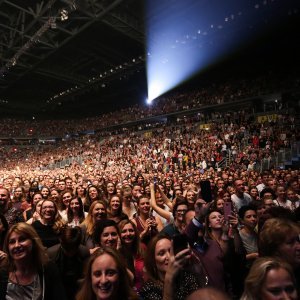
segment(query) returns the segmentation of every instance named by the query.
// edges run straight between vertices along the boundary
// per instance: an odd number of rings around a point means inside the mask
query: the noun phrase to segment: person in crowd
[[[36,192],[33,196],[32,198],[32,202],[30,204],[30,208],[29,208],[23,212],[23,217],[25,221],[27,221],[32,218],[34,213],[36,210],[36,204],[41,200],[43,200],[42,194],[40,192]]]
[[[253,187],[250,187],[249,192],[250,197],[251,195],[251,201],[255,201],[259,200],[259,193],[256,187],[255,186],[251,186]]]
[[[110,181],[108,182],[107,182],[105,191],[105,195],[108,202],[112,196],[116,193],[116,187],[114,183]]]
[[[260,232],[259,237],[258,246],[259,252],[259,256],[267,256],[280,258],[290,264],[294,270],[298,286],[300,286],[300,242],[299,238],[300,230],[299,224],[292,221],[288,219],[278,218],[271,218],[266,221],[263,226]]]
[[[75,190],[75,196],[80,197],[83,203],[83,205],[86,205],[86,196],[87,192],[85,188],[81,185],[78,185]]]
[[[130,186],[124,186],[122,190],[122,211],[127,215],[129,219],[131,219],[136,216],[137,211],[137,207],[135,202],[132,199],[132,190]]]
[[[3,214],[7,221],[9,225],[10,226],[16,223],[24,221],[22,214],[22,213],[15,208],[13,207],[11,207],[10,198],[10,194],[8,189],[4,188],[0,188],[0,214]]]
[[[74,196],[71,190],[67,189],[64,189],[64,191],[62,191],[60,196],[61,201],[59,207],[58,205],[58,210],[64,222],[67,222],[67,213],[70,201],[74,198]]]
[[[287,199],[287,200],[291,201],[292,210],[294,210],[298,207],[300,206],[300,199],[299,195],[296,194],[294,190],[295,189],[293,189],[289,187],[289,189],[288,187],[286,191]]]
[[[60,243],[51,247],[47,249],[48,256],[57,266],[61,274],[62,282],[66,292],[68,300],[74,300],[77,292],[79,288],[78,283],[79,279],[83,276],[83,270],[86,262],[90,255],[89,250],[85,246],[81,245],[81,231],[80,227],[72,227],[66,226],[62,228],[59,239]]]
[[[41,192],[43,199],[48,199],[48,198],[50,195],[50,189],[48,187],[44,186],[41,190]]]
[[[195,206],[195,216],[187,226],[185,231],[189,239],[189,242],[198,261],[203,267],[207,276],[209,285],[222,291],[237,294],[241,292],[238,287],[244,275],[243,264],[244,266],[244,253],[242,249],[241,242],[237,230],[238,220],[233,212],[228,218],[228,223],[225,222],[224,217],[219,210],[211,209],[209,205],[202,199],[197,199]],[[235,261],[235,270],[232,270],[231,264]],[[239,278],[236,277],[237,273]]]
[[[132,289],[129,276],[123,260],[119,253],[114,249],[110,247],[106,248],[100,248],[91,256],[87,265],[86,272],[82,282],[82,286],[76,296],[76,300],[91,300],[95,299],[100,300],[104,300],[108,299],[113,300],[117,300],[121,299],[128,300],[139,300],[136,294]]]
[[[72,196],[74,197],[70,200],[69,205],[67,209],[67,224],[72,227],[79,226],[85,219],[88,214],[84,212],[83,204],[81,199],[80,197],[76,197]]]
[[[102,194],[98,187],[97,187],[93,185],[89,185],[87,189],[86,202],[85,207],[85,211],[89,210],[89,208],[94,201],[100,200],[104,200],[102,196]]]
[[[119,249],[121,245],[120,244],[120,236],[119,229],[115,221],[109,219],[105,219],[100,221],[96,223],[94,230],[93,237],[94,244],[98,247],[110,247],[115,249]]]
[[[162,229],[162,233],[166,234],[171,238],[175,235],[181,233],[183,233],[185,229],[185,220],[184,216],[188,209],[188,205],[187,201],[183,198],[179,198],[173,206],[173,212],[174,222],[171,223],[167,225]]]
[[[58,190],[54,188],[52,190],[51,188],[50,195],[50,199],[55,202],[58,207],[61,205],[61,198],[59,190]]]
[[[116,195],[111,195],[109,198],[108,207],[107,211],[108,219],[114,220],[117,223],[125,219],[128,219],[128,216],[122,212],[122,202],[120,197]]]
[[[37,188],[32,188],[30,187],[27,193],[27,198],[26,196],[27,202],[31,204],[32,203],[32,199],[35,193],[39,192],[39,189]]]
[[[59,213],[55,203],[51,200],[44,200],[41,205],[40,215],[42,219],[37,220],[32,223],[33,228],[34,228],[42,241],[43,245],[48,248],[54,245],[59,243],[59,235],[62,228],[64,224]]]
[[[246,253],[247,267],[249,271],[251,266],[251,265],[258,256],[258,236],[256,231],[257,221],[257,211],[255,206],[250,204],[245,206],[241,207],[238,213],[241,225],[242,225],[241,229],[239,230],[239,234],[241,238]]]
[[[141,241],[146,244],[150,241],[150,239],[161,231],[163,227],[162,223],[159,217],[157,216],[153,217],[150,204],[150,199],[144,195],[141,195],[137,200],[137,216],[134,218],[132,220],[136,226],[140,236]]]
[[[121,221],[118,225],[120,233],[121,243],[121,248],[120,250],[127,259],[128,266],[134,275],[134,284],[137,291],[139,291],[144,281],[144,275],[143,277],[144,267],[144,262],[145,248],[144,244],[140,243],[139,233],[135,225],[131,220],[126,219]],[[131,258],[127,257],[131,256]]]
[[[8,223],[5,217],[1,214],[0,215],[0,266],[2,263],[4,258],[5,259],[7,255],[3,250],[4,246],[4,241],[7,234],[9,228]]]
[[[31,205],[27,202],[26,198],[26,195],[24,187],[20,186],[18,186],[14,191],[12,199],[11,198],[12,207],[14,207],[19,211],[25,212],[24,211]]]
[[[153,215],[156,216],[160,217],[161,220],[164,226],[165,226],[174,220],[173,216],[171,211],[173,207],[172,203],[167,197],[161,189],[159,185],[156,185],[152,183],[150,183],[150,203],[151,207],[153,210]]]
[[[39,237],[33,227],[25,223],[21,222],[12,226],[9,230],[6,237],[4,250],[7,254],[7,259],[0,269],[0,299],[43,299],[47,300],[60,299],[64,300],[67,299],[59,272],[55,264],[50,261]]]
[[[26,223],[32,225],[32,223],[38,220],[41,220],[41,206],[44,200],[42,199],[38,200],[34,205],[34,210],[31,218],[26,221]]]
[[[171,237],[161,234],[154,237],[149,244],[145,256],[145,267],[147,280],[141,289],[139,295],[145,300],[155,299],[160,300],[177,300],[184,299],[191,293],[201,287],[195,275],[184,270],[184,266],[188,263],[191,256],[191,251],[187,248],[179,252],[175,256],[172,246]]]
[[[235,192],[234,193],[231,197],[232,202],[233,202],[236,209],[238,211],[242,206],[247,205],[252,201],[251,196],[247,193],[244,192],[245,187],[244,184],[243,180],[238,179],[234,181],[234,188]]]
[[[82,230],[82,244],[86,246],[90,249],[91,253],[95,251],[95,247],[96,247],[93,240],[93,236],[96,223],[100,221],[101,220],[107,219],[107,207],[105,202],[98,200],[99,201],[94,201],[90,207],[88,214],[83,222],[80,226]]]
[[[140,196],[142,195],[141,190],[141,185],[139,183],[135,182],[132,185],[132,189],[131,194],[132,192],[132,197],[131,201],[133,201],[133,203],[137,203]]]
[[[240,300],[274,300],[278,299],[295,300],[299,299],[298,296],[296,281],[294,276],[292,267],[287,263],[277,258],[271,257],[263,257],[257,259],[253,264],[247,277],[245,281],[245,285],[244,292]]]
[[[292,203],[289,199],[288,201],[285,188],[286,187],[278,185],[276,188],[276,194],[277,198],[273,201],[275,205],[290,209],[292,210]]]

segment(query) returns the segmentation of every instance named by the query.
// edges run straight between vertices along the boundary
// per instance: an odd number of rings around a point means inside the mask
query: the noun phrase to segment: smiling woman
[[[96,251],[91,257],[88,263],[82,286],[76,297],[76,300],[90,300],[94,299],[101,300],[107,299],[114,300],[122,299],[125,300],[139,299],[130,286],[130,282],[126,268],[119,254],[113,248],[104,248]]]
[[[40,299],[48,300],[53,299],[66,299],[65,292],[60,279],[57,267],[49,260],[41,241],[36,232],[31,226],[25,223],[18,223],[10,228],[5,240],[4,250],[7,254],[7,260],[0,271],[1,284],[0,285],[0,300],[5,299],[9,300],[18,299],[22,299],[26,300],[33,299],[35,300]]]

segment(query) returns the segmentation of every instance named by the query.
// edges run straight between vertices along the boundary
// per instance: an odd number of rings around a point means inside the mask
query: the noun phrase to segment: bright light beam
[[[278,17],[278,12],[274,14],[274,4],[268,2],[265,6],[254,6],[252,0],[228,0],[224,1],[214,0],[207,1],[191,0],[148,0],[146,13],[147,43],[147,71],[148,99],[152,100],[167,92],[205,68],[219,60],[230,53],[263,29],[264,23],[262,15],[269,18],[269,25]]]

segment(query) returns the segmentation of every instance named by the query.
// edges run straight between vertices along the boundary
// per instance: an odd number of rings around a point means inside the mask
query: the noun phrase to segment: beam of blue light
[[[146,12],[147,56],[147,71],[148,99],[153,100],[176,86],[224,57],[240,47],[264,29],[287,14],[289,7],[286,3],[291,1],[276,1],[228,0],[224,1],[216,0],[205,1],[195,0],[147,0]]]

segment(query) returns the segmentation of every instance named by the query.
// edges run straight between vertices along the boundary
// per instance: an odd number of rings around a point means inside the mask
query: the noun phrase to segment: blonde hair
[[[102,204],[107,212],[107,205],[104,201],[100,200],[97,200],[92,203],[89,209],[88,214],[85,219],[82,223],[82,224],[86,226],[86,231],[88,235],[92,235],[94,230],[94,227],[95,223],[92,214],[94,207],[98,204]]]
[[[296,291],[296,283],[292,268],[289,264],[276,258],[266,257],[262,257],[264,258],[259,258],[255,260],[245,281],[244,286],[244,292],[240,300],[260,300],[261,291],[268,272],[274,269],[285,269],[289,274]]]
[[[65,224],[63,220],[62,219],[61,214],[60,216],[56,203],[52,200],[48,199],[44,199],[41,205],[40,215],[42,219],[43,218],[43,214],[42,209],[43,205],[46,201],[49,202],[53,203],[55,210],[54,223],[53,221],[52,229],[53,229],[55,233],[59,234],[62,228]]]
[[[286,239],[289,234],[293,233],[300,234],[300,226],[296,223],[292,221],[285,219],[276,218],[272,218],[267,220],[264,224],[259,236],[259,244],[258,242],[259,254],[262,256],[269,256],[278,255],[277,251],[280,245],[285,242]]]

